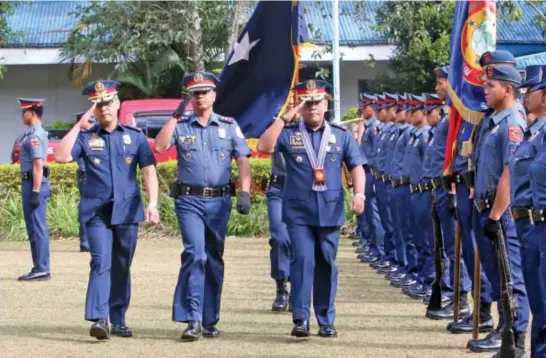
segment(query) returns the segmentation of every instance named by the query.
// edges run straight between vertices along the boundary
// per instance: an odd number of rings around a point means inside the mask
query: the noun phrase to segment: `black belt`
[[[529,218],[529,216],[532,220],[532,212],[531,208],[517,207],[512,207],[511,209],[511,213],[514,220],[517,220],[521,218]]]
[[[474,201],[475,207],[476,207],[479,213],[481,213],[486,210],[490,210],[493,206],[494,200],[494,198],[487,198],[482,200],[476,199]]]
[[[431,181],[430,182],[433,188],[436,189],[443,186],[442,177],[438,177],[431,179]]]
[[[421,193],[432,190],[434,187],[431,181],[424,183],[419,184],[419,189]]]
[[[385,183],[392,180],[392,179],[391,175],[387,174],[381,174],[381,180]]]
[[[192,186],[178,183],[174,183],[174,190],[173,196],[176,197],[180,195],[184,195],[201,196],[207,198],[211,198],[225,196],[230,194],[230,186],[228,185],[220,187],[204,187]]]
[[[20,175],[22,180],[24,181],[28,180],[32,180],[33,176],[33,172],[31,171],[27,171],[29,172],[21,172]],[[48,166],[44,166],[43,169],[43,177],[48,178],[50,173],[50,169]]]
[[[271,185],[276,184],[280,185],[280,186],[284,185],[285,180],[285,176],[283,175],[271,175],[270,178],[270,183]]]
[[[463,177],[461,174],[453,174],[452,176],[452,180],[454,183],[461,184],[465,184]]]
[[[409,187],[410,189],[410,193],[420,192],[419,185],[410,184]]]
[[[393,188],[395,188],[402,185],[409,184],[409,177],[401,177],[401,178],[397,180],[395,179],[392,180],[392,184]]]
[[[539,209],[541,210],[536,209],[532,209],[532,220],[533,224],[536,223],[541,222],[545,222],[546,220],[546,213],[544,209]]]

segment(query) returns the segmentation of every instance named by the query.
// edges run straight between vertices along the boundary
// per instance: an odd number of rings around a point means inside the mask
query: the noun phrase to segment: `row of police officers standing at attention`
[[[546,211],[546,65],[528,66],[524,82],[515,65],[515,58],[507,50],[483,53],[479,63],[484,68],[483,83],[487,105],[477,125],[462,124],[458,132],[453,164],[449,176],[444,173],[444,156],[449,128],[448,81],[449,66],[436,68],[436,94],[361,94],[360,108],[363,123],[353,128],[353,134],[360,146],[362,157],[366,158],[366,211],[357,218],[358,226],[355,245],[359,261],[366,263],[390,280],[392,286],[401,288],[405,295],[429,303],[435,280],[433,258],[435,238],[431,217],[438,216],[445,259],[441,277],[442,309],[427,310],[426,317],[433,319],[453,319],[456,309],[463,318],[448,324],[447,329],[453,333],[467,333],[473,331],[473,316],[467,301],[473,285],[480,285],[479,305],[475,305],[479,310],[479,332],[489,332],[484,338],[469,340],[467,347],[474,352],[496,352],[495,357],[499,357],[504,332],[511,331],[516,357],[525,357],[524,343],[531,312],[531,357],[546,357],[546,242],[544,238]],[[512,321],[506,324],[502,291],[509,291],[512,302],[507,309],[514,311]],[[456,264],[455,232],[457,226],[462,238],[462,260]],[[500,320],[495,327],[490,308],[495,301]],[[499,246],[503,247],[507,265],[498,264]],[[474,275],[476,249],[481,259],[479,275]],[[453,302],[456,281],[459,285],[459,302]],[[524,106],[518,101],[521,89],[525,89]],[[460,266],[460,277],[454,277],[455,264]],[[503,245],[498,244],[498,238],[502,239]]]

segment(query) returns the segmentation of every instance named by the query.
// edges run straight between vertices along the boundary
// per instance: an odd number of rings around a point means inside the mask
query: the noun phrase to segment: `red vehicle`
[[[163,126],[169,119],[174,111],[180,103],[181,99],[143,99],[141,100],[129,100],[122,102],[119,113],[119,121],[124,124],[140,128],[147,137],[150,145],[153,149],[154,140],[157,135]],[[48,130],[49,134],[48,157],[48,162],[54,162],[54,153],[61,139],[69,130]],[[157,162],[163,162],[177,159],[176,149],[174,146],[162,154],[153,152]],[[269,155],[260,154],[255,150],[257,139],[248,139],[247,142],[251,150],[251,157],[269,158]],[[12,163],[18,163],[20,154],[20,145],[18,144],[13,146],[12,155]],[[187,113],[192,111],[191,103],[186,107]],[[15,143],[19,142],[18,138]]]

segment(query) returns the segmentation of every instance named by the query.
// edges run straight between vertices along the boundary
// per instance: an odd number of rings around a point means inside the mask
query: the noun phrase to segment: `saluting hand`
[[[351,207],[351,212],[355,215],[357,216],[362,214],[364,211],[365,204],[363,199],[361,197],[357,196],[356,196],[352,198]]]
[[[148,207],[145,212],[146,221],[151,224],[155,225],[159,223],[160,221],[160,216],[158,210],[156,206],[148,206]]]
[[[88,124],[89,119],[93,116],[94,112],[95,109],[97,104],[95,103],[93,103],[89,109],[84,113],[78,122],[78,124],[79,126],[84,128],[85,129],[91,126]]]
[[[305,103],[307,101],[303,100],[295,107],[289,110],[283,117],[283,118],[286,122],[290,122],[294,120]]]

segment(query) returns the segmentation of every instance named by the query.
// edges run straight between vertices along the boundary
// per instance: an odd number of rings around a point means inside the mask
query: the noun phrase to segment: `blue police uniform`
[[[524,140],[516,150],[510,163],[511,209],[518,235],[521,240],[521,251],[522,269],[530,307],[533,317],[531,325],[531,357],[546,356],[546,263],[545,258],[544,231],[543,218],[537,214],[536,226],[532,211],[538,212],[544,209],[544,202],[540,203],[544,195],[543,185],[545,176],[544,172],[544,139],[546,135],[546,116],[535,120],[524,132]],[[546,70],[546,66],[528,66],[526,70],[526,81],[519,87],[527,87],[529,92],[537,90]]]
[[[88,130],[80,132],[70,154],[75,161],[82,159],[86,174],[86,180],[82,183],[81,193],[80,220],[85,223],[91,255],[90,272],[86,299],[85,320],[99,323],[110,320],[120,335],[131,336],[130,330],[126,327],[125,316],[130,302],[131,292],[130,266],[136,249],[138,234],[138,224],[145,219],[137,173],[137,164],[141,169],[157,163],[145,136],[139,129],[118,123],[112,132],[105,131],[100,125],[95,125]],[[92,102],[101,103],[113,101],[117,98],[116,81],[97,81],[89,83],[83,92]],[[105,337],[93,335],[100,339]]]
[[[89,251],[89,245],[84,221],[80,219],[81,215],[80,216],[81,208],[81,198],[78,209],[79,230],[80,244],[80,251],[84,252]],[[84,183],[86,174],[85,169],[85,164],[83,158],[76,161],[78,167],[77,176],[77,183],[79,192],[81,197],[82,188]],[[85,112],[77,112],[76,117],[77,121],[79,121]]]
[[[362,238],[366,238],[370,241],[371,253],[372,256],[381,257],[385,256],[383,240],[384,234],[380,225],[380,221],[376,195],[374,188],[374,180],[372,172],[375,167],[375,148],[378,135],[378,127],[380,123],[375,117],[365,121],[364,132],[361,140],[360,149],[362,156],[367,159],[368,164],[364,166],[366,177],[366,186],[365,191],[366,201],[364,213],[358,217],[359,221],[361,227],[366,228],[366,232],[362,231]],[[361,95],[361,108],[370,105],[375,107],[377,98],[365,93]]]
[[[50,195],[50,183],[48,177],[47,160],[48,134],[42,126],[40,122],[26,129],[20,140],[20,167],[22,183],[22,203],[25,223],[30,244],[33,267],[29,273],[19,277],[20,281],[35,280],[44,280],[50,278],[50,259],[49,236],[46,214],[47,205]],[[43,159],[44,172],[40,188],[38,203],[37,207],[32,205],[33,181],[32,176],[33,166],[33,162],[37,159]],[[18,101],[23,112],[30,110],[35,110],[43,108],[44,99],[33,99],[19,98]]]
[[[286,177],[286,167],[283,155],[277,152],[272,154],[271,159],[271,174],[269,186],[266,191],[268,215],[269,219],[269,229],[271,237],[269,243],[270,247],[271,273],[271,277],[276,281],[289,279],[290,275],[290,261],[291,255],[290,246],[290,242],[286,226],[282,220],[282,201],[284,184]]]
[[[376,174],[373,181],[376,192],[377,204],[382,227],[384,231],[384,249],[385,255],[382,260],[383,266],[394,266],[396,262],[396,248],[395,243],[392,213],[389,204],[387,196],[387,189],[390,184],[390,179],[386,184],[387,178],[385,174],[387,146],[391,128],[395,124],[390,122],[388,123],[380,123],[378,126],[378,137],[375,144],[376,150],[376,155],[374,161],[375,170]],[[378,98],[378,105],[382,106],[381,100]]]
[[[484,235],[483,230],[487,223],[494,200],[494,194],[505,165],[508,165],[517,147],[522,139],[519,135],[526,126],[525,121],[516,106],[497,112],[493,113],[482,120],[478,142],[473,154],[477,169],[473,222],[475,227],[476,241],[481,257],[491,259],[482,259],[482,265],[492,287],[492,297],[494,301],[500,301],[500,281],[498,265],[494,244]],[[520,242],[517,236],[513,219],[508,209],[502,216],[500,221],[506,242],[513,283],[513,290],[517,303],[517,311],[513,325],[514,333],[519,334],[526,332],[529,318],[529,306],[522,273],[520,250]],[[487,75],[489,79],[506,80],[519,84],[521,78],[514,68],[505,66],[495,68],[489,67]]]
[[[301,121],[285,126],[277,140],[274,152],[281,152],[285,158],[287,174],[285,189],[283,197],[283,220],[287,224],[293,255],[290,268],[292,313],[292,317],[296,327],[306,325],[308,330],[308,323],[310,316],[310,304],[312,291],[314,309],[319,326],[332,330],[335,319],[335,308],[334,304],[337,288],[337,266],[335,262],[340,235],[340,227],[345,223],[344,197],[345,193],[341,178],[343,161],[350,170],[367,162],[361,156],[357,143],[350,132],[335,124],[329,124],[325,121],[320,129],[313,131]],[[315,100],[314,88],[319,88],[324,91],[328,85],[325,81],[309,81],[298,84],[295,88],[302,97],[305,92]],[[313,154],[306,150],[324,153],[323,173],[324,181],[323,188],[314,184],[320,184],[320,174],[314,170],[309,157]],[[330,136],[325,135],[330,130]]]

